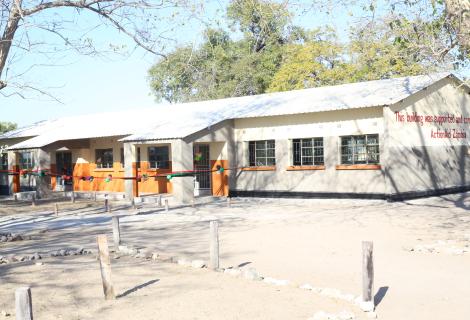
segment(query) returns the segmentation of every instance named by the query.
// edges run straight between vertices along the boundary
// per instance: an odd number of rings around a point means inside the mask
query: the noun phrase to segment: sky
[[[47,64],[52,66],[40,66],[29,71],[23,77],[34,86],[51,94],[57,101],[47,96],[35,94],[25,99],[18,96],[0,97],[0,121],[9,121],[24,126],[38,121],[66,116],[154,106],[158,105],[151,93],[147,79],[147,70],[155,63],[157,58],[141,49],[136,49],[131,55],[125,57],[115,54],[93,57],[67,52],[52,58],[30,52],[20,57],[12,66],[12,70],[20,73],[33,65]],[[294,23],[309,28],[327,24],[335,26],[341,35],[345,37],[348,21],[352,18],[344,12],[336,12],[334,16],[312,11],[309,14],[296,16]],[[82,14],[78,16],[72,11],[68,11],[63,10],[41,16],[37,19],[63,19],[72,20],[70,34],[75,35],[77,31],[99,23],[95,16]],[[176,41],[169,44],[198,43],[206,26],[198,21],[189,21],[175,29],[173,37]],[[94,30],[93,38],[97,44],[107,48],[108,43],[122,44],[130,48],[136,47],[132,41],[112,28]],[[213,21],[215,17],[220,16],[226,5],[226,1],[221,0],[207,3],[203,12],[203,21]],[[46,42],[57,42],[57,37],[47,32],[33,31],[30,35]],[[136,115],[136,121],[142,115]]]

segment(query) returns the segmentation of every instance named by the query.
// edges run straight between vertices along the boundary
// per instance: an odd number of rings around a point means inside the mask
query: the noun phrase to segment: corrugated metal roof
[[[131,135],[120,140],[131,141],[182,138],[225,120],[230,119],[308,113],[389,105],[399,101],[452,74],[449,73],[439,73],[428,75],[362,82],[340,85],[258,95],[197,102],[166,105],[160,105],[152,108],[142,109],[132,109],[125,111],[95,114],[45,121],[35,125],[10,132],[0,137],[0,139],[20,137],[37,136],[10,147],[10,149],[33,148],[42,147],[56,141],[111,136]]]

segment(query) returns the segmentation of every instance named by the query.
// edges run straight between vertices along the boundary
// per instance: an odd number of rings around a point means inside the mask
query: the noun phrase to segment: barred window
[[[323,138],[310,138],[306,139],[293,139],[293,165],[296,166],[323,165],[324,165],[324,151]]]
[[[19,163],[20,169],[27,169],[25,170],[33,169],[34,167],[34,160],[33,153],[31,152],[20,152],[19,155]]]
[[[113,149],[109,148],[111,149],[96,149],[95,152],[95,156],[97,168],[113,168]]]
[[[150,164],[150,168],[156,168],[169,169],[169,147],[167,146],[162,146],[158,147],[149,147],[148,150],[148,160]]]
[[[264,140],[260,141],[249,141],[249,166],[274,166],[276,162],[275,159],[275,140]]]
[[[379,153],[379,138],[378,134],[372,134],[370,135],[365,135],[349,136],[341,137],[341,164],[377,164],[380,162]]]
[[[6,153],[1,153],[0,156],[0,170],[8,170],[8,154]]]

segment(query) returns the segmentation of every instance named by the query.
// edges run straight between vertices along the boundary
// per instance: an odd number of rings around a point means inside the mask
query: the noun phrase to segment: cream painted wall
[[[335,166],[340,164],[339,150],[340,136],[347,135],[370,134],[379,134],[383,146],[383,132],[384,132],[382,107],[347,110],[297,115],[242,119],[235,120],[234,129],[235,133],[237,166],[248,166],[248,141],[274,139],[276,143],[276,171],[240,171],[232,178],[236,180],[232,187],[237,190],[250,191],[281,191],[304,192],[347,193],[385,193],[384,175],[382,170],[337,170]],[[311,137],[324,137],[324,144],[325,170],[286,171],[287,167],[292,164],[291,138],[309,138]]]
[[[470,185],[470,157],[469,153],[470,137],[470,123],[444,123],[440,124],[434,122],[434,116],[443,116],[448,115],[470,117],[470,96],[466,87],[462,87],[451,79],[443,79],[418,95],[384,109],[384,113],[387,144],[387,160],[386,164],[387,188],[388,193],[402,193],[414,191],[423,191]],[[430,132],[447,131],[451,133],[451,137],[439,138],[433,137]],[[408,121],[406,116],[415,113],[423,118],[423,122]],[[466,138],[453,138],[453,129],[459,132],[465,132]],[[397,119],[396,111],[405,116],[403,123]],[[430,116],[433,122],[426,122],[424,116]]]

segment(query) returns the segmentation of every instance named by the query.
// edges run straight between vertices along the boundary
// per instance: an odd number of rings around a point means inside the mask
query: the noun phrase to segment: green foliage
[[[0,134],[2,134],[15,129],[17,128],[17,124],[9,122],[0,122]]]
[[[439,29],[443,24],[437,18],[426,22],[395,16],[352,28],[349,44],[339,44],[334,30],[327,28],[312,30],[305,30],[290,23],[291,14],[279,3],[268,0],[232,0],[227,9],[227,18],[232,31],[238,31],[241,36],[235,40],[223,29],[207,29],[202,44],[194,48],[187,46],[176,49],[165,59],[155,64],[149,71],[151,86],[157,98],[173,102],[195,101],[256,94],[362,81],[420,74],[434,69],[433,60],[424,48],[417,50],[417,46],[429,47],[433,37],[438,36]]]

